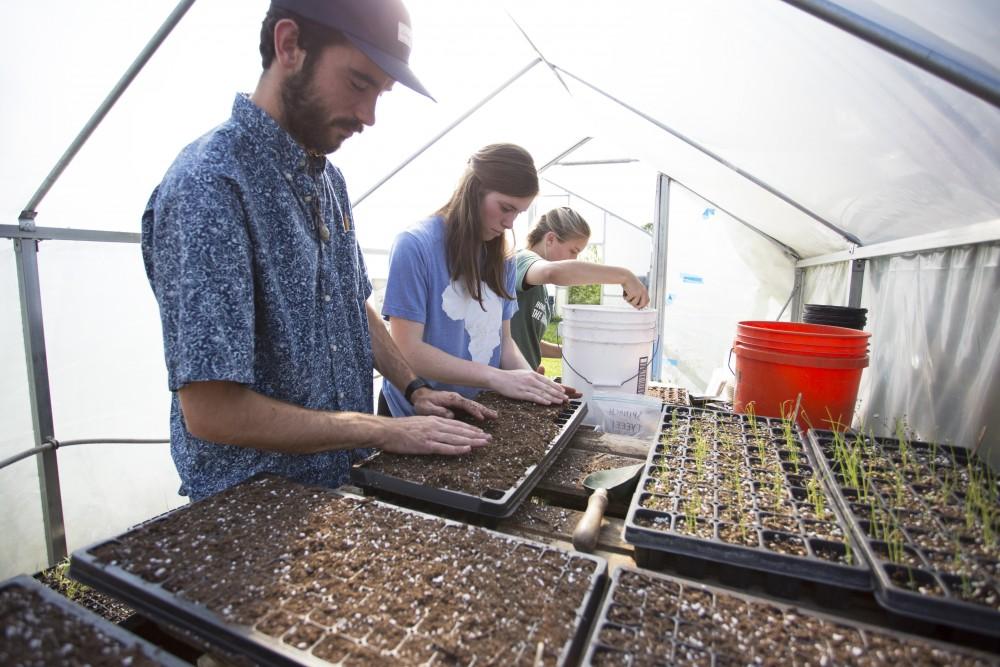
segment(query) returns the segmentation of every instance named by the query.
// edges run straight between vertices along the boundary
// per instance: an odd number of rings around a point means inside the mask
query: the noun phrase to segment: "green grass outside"
[[[542,363],[545,369],[545,376],[552,378],[562,376],[562,360],[558,358],[546,358],[542,357]],[[555,317],[549,323],[543,336],[543,340],[550,343],[556,344],[560,343],[557,332],[557,326],[561,318]]]

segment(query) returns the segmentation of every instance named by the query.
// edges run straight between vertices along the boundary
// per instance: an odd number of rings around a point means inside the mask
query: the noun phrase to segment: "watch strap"
[[[413,403],[412,398],[412,394],[420,388],[430,388],[430,384],[425,380],[418,376],[408,384],[404,391],[404,398],[412,405]]]

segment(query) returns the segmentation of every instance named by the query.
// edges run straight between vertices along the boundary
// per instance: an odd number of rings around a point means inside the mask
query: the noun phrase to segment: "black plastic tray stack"
[[[771,591],[789,584],[789,594],[796,595],[795,587],[806,580],[835,589],[872,590],[871,573],[864,559],[851,548],[846,521],[823,484],[812,484],[813,493],[819,492],[825,495],[825,509],[833,514],[824,524],[844,536],[844,541],[825,540],[809,535],[802,518],[809,497],[806,487],[808,480],[819,473],[797,428],[793,431],[798,459],[798,474],[786,448],[778,450],[785,483],[791,492],[790,504],[795,505],[794,531],[765,528],[762,524],[769,512],[756,501],[765,492],[757,482],[753,482],[753,510],[746,514],[755,546],[726,541],[719,537],[719,529],[732,528],[732,523],[719,519],[726,505],[719,501],[725,486],[721,475],[707,480],[713,491],[714,515],[706,518],[712,523],[712,537],[700,537],[685,531],[684,490],[675,484],[671,489],[664,489],[659,477],[692,466],[692,451],[695,440],[689,428],[694,419],[712,420],[721,427],[740,432],[734,443],[747,469],[756,468],[756,445],[751,442],[753,430],[748,416],[713,410],[666,406],[660,437],[650,450],[637,490],[632,499],[625,524],[624,539],[635,547],[637,565],[654,569],[670,568],[692,576],[703,576],[709,563],[722,576],[744,577],[749,571],[760,573]],[[785,438],[781,420],[756,416],[757,433],[768,433],[776,439]],[[766,548],[764,544],[786,541],[806,546],[806,555],[788,554]],[[713,440],[710,454],[713,458],[723,445]],[[658,501],[665,509],[644,507]],[[730,447],[728,457],[736,456]]]
[[[543,570],[556,573],[557,588],[547,592],[549,604],[563,604],[558,587],[568,585],[583,602],[565,607],[569,639],[560,647],[546,647],[549,658],[558,652],[557,665],[578,664],[607,578],[606,559],[574,552],[369,499],[342,495],[332,490],[306,486],[271,476],[260,476],[218,495],[168,513],[116,537],[73,553],[70,573],[76,579],[119,598],[152,620],[189,635],[203,648],[254,665],[288,665],[373,664],[419,664],[434,656],[414,658],[402,648],[411,641],[434,646],[437,663],[449,652],[443,636],[468,620],[463,616],[426,629],[421,624],[438,597],[454,600],[453,578],[458,573],[494,572],[500,563],[478,551],[487,539],[515,559],[513,568],[524,567],[525,587]],[[378,549],[389,549],[424,574],[424,590],[441,590],[415,606],[399,602],[410,575],[390,578],[367,566]],[[413,560],[407,545],[433,545],[433,535],[446,531],[469,547],[465,560]],[[505,612],[498,610],[484,618],[481,610],[472,629],[475,637],[501,636],[509,624]],[[208,517],[239,514],[218,523],[218,529],[198,532],[192,546],[191,533],[180,538],[177,518]],[[530,636],[514,644],[511,654],[500,662],[534,665],[537,647]],[[365,617],[389,624],[399,633],[394,645],[371,636]],[[290,628],[265,633],[270,620],[287,613],[296,619]],[[317,569],[306,569],[301,557],[310,553],[331,557]],[[326,591],[331,580],[345,582],[351,601]],[[407,535],[400,536],[385,526],[387,515],[405,522]],[[221,598],[206,585],[218,581],[237,586]],[[305,517],[298,521],[274,522],[274,507],[280,505],[284,516]],[[320,649],[324,643],[346,652],[341,658],[331,658]],[[533,631],[547,620],[521,616]],[[244,553],[248,558],[208,557],[204,555],[233,553]],[[344,519],[354,524],[351,532],[338,531]],[[427,563],[441,571],[437,578],[428,573]],[[149,557],[148,545],[156,546],[156,558]],[[488,588],[493,578],[486,576],[482,586]],[[267,604],[277,596],[284,602]],[[363,536],[355,542],[345,536]],[[308,630],[312,635],[298,643]],[[475,605],[468,603],[466,616]]]
[[[157,664],[169,667],[183,667],[188,665],[169,653],[151,644],[55,592],[28,576],[20,576],[0,582],[0,594],[21,592],[39,596],[40,603],[23,611],[40,620],[54,633],[36,639],[42,644],[38,651],[45,657],[57,659],[52,664],[62,663],[85,664],[88,660],[99,661],[108,655],[82,655],[78,653],[71,653],[60,658],[50,654],[61,647],[75,644],[79,638],[70,628],[53,629],[52,623],[67,620],[89,627],[102,637],[101,645],[110,648],[115,646],[130,652],[137,652],[150,664]],[[11,639],[0,630],[0,657],[5,654],[4,643]],[[0,617],[0,620],[11,622],[15,619]],[[11,632],[12,626],[8,625],[6,630]],[[32,624],[39,622],[28,619]]]
[[[1000,664],[1000,656],[870,625],[824,613],[802,609],[772,599],[699,583],[691,580],[627,567],[616,568],[595,626],[583,665],[597,667],[612,665],[734,665],[761,664],[774,665],[917,664],[979,667]]]
[[[496,519],[506,518],[512,515],[523,500],[529,496],[535,487],[569,442],[587,413],[587,404],[578,400],[572,400],[558,418],[561,429],[551,442],[541,460],[535,465],[526,469],[522,477],[509,489],[487,489],[479,496],[460,491],[438,488],[392,476],[367,468],[366,463],[378,457],[378,452],[370,458],[354,465],[351,472],[351,480],[353,484],[377,495],[382,494],[389,498],[402,498],[430,503],[445,508]]]
[[[861,469],[868,483],[846,478],[836,455],[837,445],[833,431],[811,430],[809,436],[810,445],[855,538],[871,567],[876,581],[875,597],[884,608],[916,618],[1000,638],[1000,504],[1000,490],[995,473],[991,478],[988,466],[963,448],[908,440],[902,449],[898,438],[864,436],[851,431],[842,436],[840,447],[851,444],[862,457]],[[983,517],[967,510],[977,504],[967,504],[970,474],[993,482],[992,500],[986,500],[992,508],[992,522],[985,532]],[[976,591],[983,603],[965,601],[963,591]],[[934,493],[946,489],[947,506],[933,501]],[[992,548],[981,549],[992,538]]]

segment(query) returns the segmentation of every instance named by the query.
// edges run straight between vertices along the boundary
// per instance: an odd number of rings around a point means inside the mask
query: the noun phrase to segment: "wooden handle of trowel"
[[[575,528],[572,541],[575,549],[584,552],[591,552],[596,544],[602,523],[604,513],[608,503],[608,494],[606,489],[598,488],[590,496],[585,513]]]

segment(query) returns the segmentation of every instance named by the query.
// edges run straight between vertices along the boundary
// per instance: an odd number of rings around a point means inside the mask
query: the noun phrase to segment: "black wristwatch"
[[[412,398],[412,394],[419,389],[424,388],[430,388],[430,384],[425,380],[419,376],[408,384],[404,391],[404,398],[412,405],[413,403]]]

